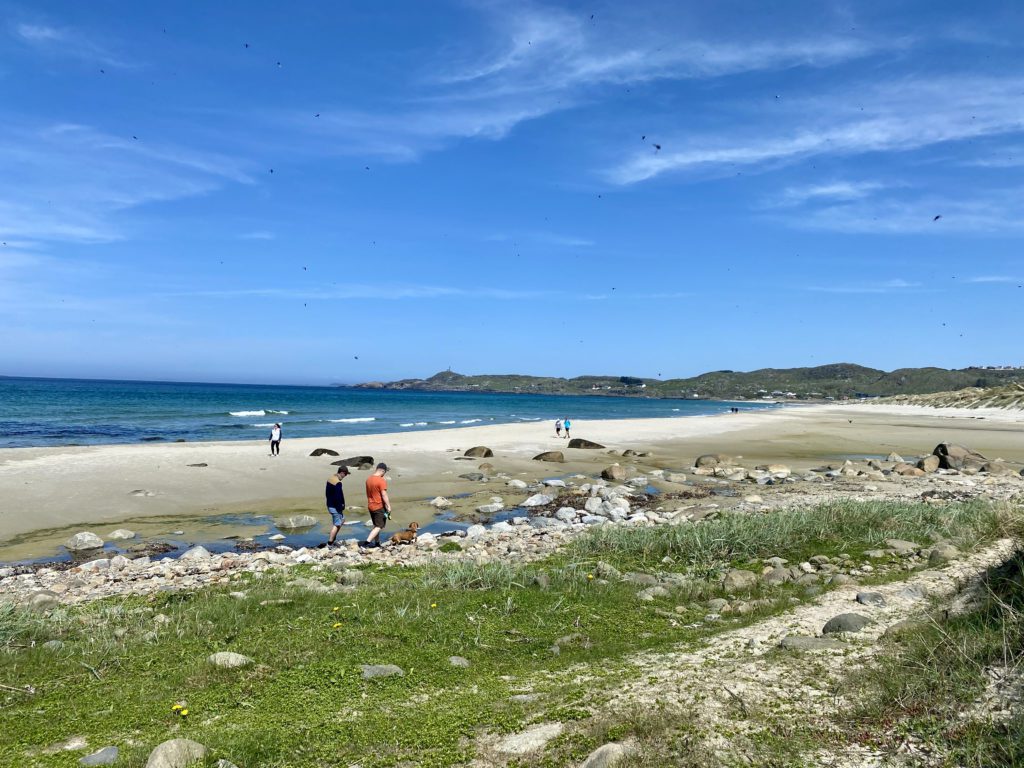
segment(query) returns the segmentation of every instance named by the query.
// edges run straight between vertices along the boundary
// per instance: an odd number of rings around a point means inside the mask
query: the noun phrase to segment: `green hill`
[[[814,367],[783,369],[766,368],[748,372],[726,370],[710,372],[689,378],[664,380],[626,376],[580,376],[571,379],[510,374],[488,375],[465,375],[450,371],[440,372],[426,379],[406,379],[389,383],[376,382],[358,385],[363,388],[424,390],[429,391],[475,391],[516,393],[635,396],[664,398],[741,399],[779,398],[811,399],[924,394],[952,391],[973,387],[991,387],[1024,380],[1024,369],[967,368],[963,369],[907,368],[888,372],[848,363],[838,363]]]

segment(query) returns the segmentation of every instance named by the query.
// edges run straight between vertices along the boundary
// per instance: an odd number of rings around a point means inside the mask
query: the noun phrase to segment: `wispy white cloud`
[[[559,246],[574,248],[583,248],[595,245],[593,240],[576,236],[544,231],[525,231],[513,234],[503,233],[495,233],[485,236],[484,240],[490,242],[507,242],[515,244],[524,243]]]
[[[944,196],[933,194],[858,200],[842,204],[800,209],[799,214],[774,216],[779,221],[798,229],[824,230],[855,234],[921,234],[942,235],[954,233],[986,234],[1024,231],[1024,189],[983,190],[974,189],[970,196]]]
[[[978,284],[990,284],[994,283],[999,284],[1004,283],[1009,284],[1011,283],[1020,284],[1024,282],[1024,278],[1002,275],[1004,276],[979,276],[968,278],[963,282]]]
[[[518,125],[600,97],[600,88],[657,81],[707,79],[742,73],[804,66],[825,67],[909,44],[904,40],[871,40],[864,38],[827,36],[771,40],[745,40],[698,36],[680,38],[677,31],[669,32],[654,21],[638,24],[635,14],[618,23],[605,19],[600,27],[588,23],[586,15],[532,4],[484,5],[485,18],[494,32],[489,39],[484,35],[481,54],[445,52],[445,59],[420,74],[414,95],[385,111],[324,109],[314,126],[306,119],[292,121],[329,142],[335,151],[375,155],[389,160],[408,161],[462,139],[502,140]]]
[[[924,290],[921,284],[900,279],[893,279],[874,283],[868,282],[862,283],[813,285],[804,287],[809,291],[842,294],[880,294],[902,292],[920,292]]]
[[[608,178],[618,184],[633,184],[664,174],[696,171],[730,173],[739,168],[775,166],[822,155],[843,156],[870,153],[904,152],[944,143],[982,137],[1011,135],[1024,130],[1024,77],[1017,75],[986,77],[919,77],[859,88],[849,85],[840,94],[781,103],[772,118],[773,131],[766,132],[763,121],[756,121],[756,132],[741,127],[731,135],[693,136],[680,133],[678,140],[664,139],[664,151],[637,153],[607,171]]]
[[[886,185],[879,182],[862,182],[836,181],[831,183],[791,187],[784,189],[780,195],[770,201],[769,205],[788,206],[800,205],[808,202],[829,201],[845,201],[862,199],[879,190],[884,189]]]
[[[40,127],[9,122],[0,126],[0,239],[29,239],[46,241],[107,242],[123,237],[117,214],[144,204],[205,194],[225,184],[251,182],[244,162],[224,155],[187,149],[176,145],[139,141],[115,136],[83,125],[59,124]]]
[[[538,298],[550,295],[549,291],[531,290],[517,290],[488,287],[465,288],[453,286],[425,285],[400,285],[347,284],[336,288],[308,289],[291,287],[281,288],[270,287],[258,288],[194,290],[171,292],[162,295],[166,296],[232,299],[242,299],[260,297],[308,301],[355,300],[375,300],[441,299],[459,297],[469,297],[502,300],[517,300]]]
[[[240,234],[238,239],[249,240],[271,240],[275,239],[275,234],[269,231],[263,230],[257,230]]]
[[[11,33],[14,38],[41,53],[51,56],[73,58],[92,62],[110,67],[126,67],[131,65],[125,58],[116,54],[81,30],[65,27],[59,27],[37,23],[17,23],[11,29]]]

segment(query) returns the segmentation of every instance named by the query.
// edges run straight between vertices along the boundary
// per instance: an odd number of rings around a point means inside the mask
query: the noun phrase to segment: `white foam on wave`
[[[532,422],[541,420],[540,417],[516,417],[521,421]]]
[[[412,423],[402,423],[398,426],[405,427],[411,427],[415,425]]]
[[[277,410],[267,409],[267,414],[272,414],[289,415],[289,411],[285,410]]]
[[[264,410],[255,410],[253,411],[247,411],[229,412],[229,415],[237,417],[241,417],[264,416],[268,413]]]
[[[375,417],[356,417],[352,418],[328,419],[327,421],[334,423],[353,423],[372,422],[376,420]]]
[[[440,424],[445,425],[449,425],[457,423],[455,420],[445,420],[447,421],[443,421],[437,422]]]
[[[258,424],[253,424],[250,426],[264,428],[271,427],[275,426],[275,423],[256,423]]]
[[[459,423],[464,424],[469,424],[476,423],[481,421],[483,420],[479,418],[475,418],[473,419],[463,420]]]
[[[670,409],[674,412],[678,412],[682,409],[676,408],[672,408],[674,409]]]

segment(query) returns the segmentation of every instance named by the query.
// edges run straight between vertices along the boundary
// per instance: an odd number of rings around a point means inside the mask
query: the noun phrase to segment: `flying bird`
[[[358,360],[359,358],[358,356],[354,356],[354,359]]]
[[[656,152],[661,150],[661,148],[662,148],[660,144],[655,144],[653,145],[656,151]]]
[[[246,42],[245,44],[244,42],[244,46],[247,50],[250,46],[250,44]]]
[[[933,222],[937,221],[942,218],[942,215],[937,215],[933,217]]]
[[[314,116],[315,118],[319,118],[320,117],[320,113],[316,113]]]
[[[278,68],[282,67],[282,65],[280,61],[279,60],[276,64],[276,65]]]
[[[274,173],[274,169],[272,167],[270,170],[269,168],[269,173],[273,174]]]

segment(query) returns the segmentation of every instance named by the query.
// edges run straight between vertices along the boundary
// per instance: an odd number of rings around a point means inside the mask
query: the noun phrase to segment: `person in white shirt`
[[[279,455],[281,436],[281,427],[280,423],[275,423],[270,434],[270,444],[271,456],[275,456]]]

